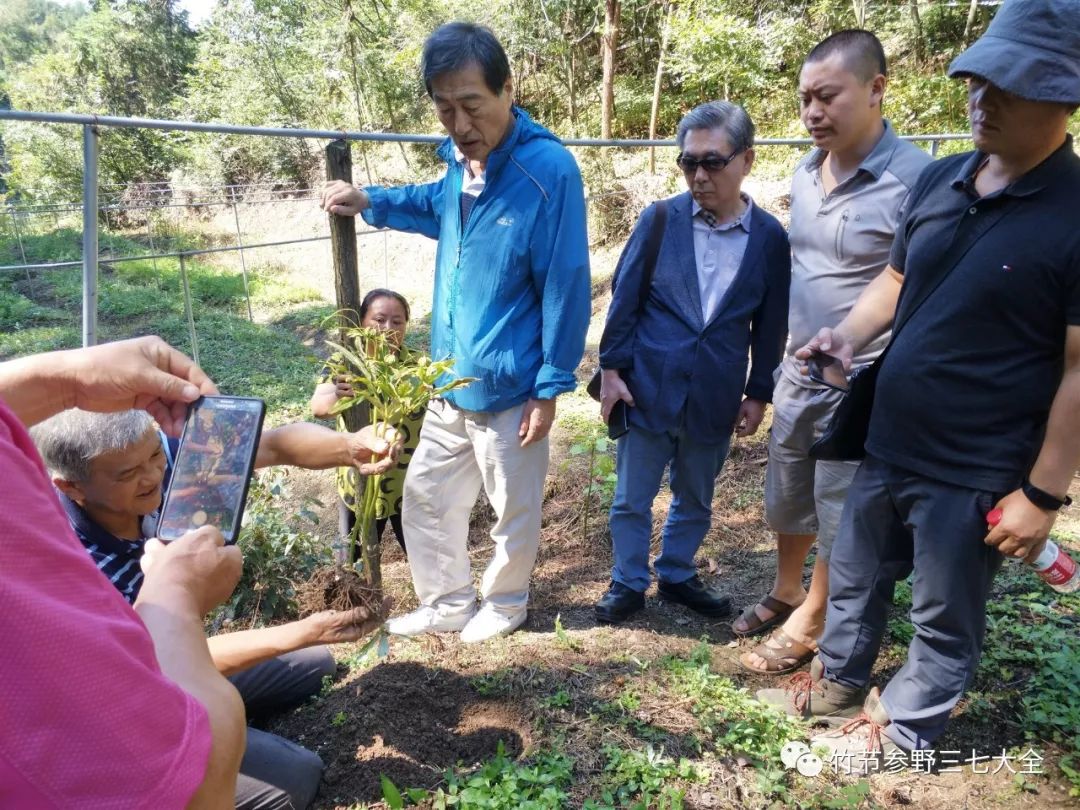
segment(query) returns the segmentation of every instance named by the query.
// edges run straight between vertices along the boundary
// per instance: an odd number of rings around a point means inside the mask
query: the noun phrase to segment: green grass
[[[313,350],[299,336],[315,333],[333,309],[322,302],[317,291],[285,281],[280,265],[256,265],[249,275],[252,308],[259,315],[255,323],[249,322],[242,273],[223,269],[197,257],[185,262],[201,363],[224,393],[259,396],[266,401],[271,425],[303,415],[318,367]],[[157,333],[184,352],[192,353],[178,259],[141,260],[113,263],[102,261],[99,272],[99,340],[112,340]],[[82,273],[79,267],[33,272],[32,281],[17,273],[0,278],[0,359],[81,345]],[[77,231],[62,229],[48,233],[23,237],[28,262],[77,261],[81,250]],[[138,242],[113,235],[108,246],[112,255],[136,255],[148,251]],[[11,240],[0,240],[0,260],[20,261]],[[190,247],[198,245],[196,237],[181,235],[177,243]]]

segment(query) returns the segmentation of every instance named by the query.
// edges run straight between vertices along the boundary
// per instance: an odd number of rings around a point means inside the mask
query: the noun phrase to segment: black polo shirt
[[[893,246],[890,263],[905,276],[895,321],[899,332],[880,369],[866,450],[885,461],[944,482],[1003,494],[1016,488],[1037,457],[1053,397],[1061,383],[1067,325],[1080,325],[1080,163],[1070,139],[1040,165],[999,192],[980,198],[973,186],[974,176],[986,156],[977,152],[943,159],[927,167],[919,178]]]
[[[120,592],[129,603],[134,603],[143,582],[143,576],[139,562],[144,552],[145,540],[128,540],[116,537],[98,524],[79,506],[58,490],[58,496],[76,535],[85,547],[98,568]],[[160,434],[166,457],[166,463],[162,485],[162,492],[167,490],[179,441]],[[155,536],[159,512],[155,512],[143,517],[141,527],[143,538]]]

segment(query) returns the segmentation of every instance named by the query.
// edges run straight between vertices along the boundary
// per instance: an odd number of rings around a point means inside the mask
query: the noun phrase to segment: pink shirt
[[[0,668],[0,807],[33,810],[80,808],[183,808],[205,776],[211,745],[209,719],[203,706],[165,677],[156,662],[151,638],[136,613],[98,570],[72,532],[29,435],[13,413],[0,401]]]

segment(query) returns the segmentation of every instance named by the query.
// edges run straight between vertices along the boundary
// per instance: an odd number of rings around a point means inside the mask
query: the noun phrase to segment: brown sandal
[[[760,600],[744,609],[736,621],[741,618],[746,624],[748,629],[744,631],[736,630],[734,622],[731,624],[734,635],[741,637],[751,637],[762,633],[785,621],[798,606],[786,603],[767,594]],[[755,609],[758,604],[774,613],[772,617],[763,620],[758,615]]]
[[[769,639],[757,645],[752,651],[767,662],[764,669],[750,665],[747,661],[748,653],[744,653],[739,656],[740,666],[747,671],[763,675],[779,675],[788,673],[800,668],[812,659],[817,651],[816,645],[810,647],[792,638],[781,628],[774,632],[769,638],[780,647],[775,647],[769,644]]]

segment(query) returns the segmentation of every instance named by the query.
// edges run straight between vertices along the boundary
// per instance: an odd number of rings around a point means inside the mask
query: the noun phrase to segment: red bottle
[[[1080,592],[1080,567],[1073,558],[1051,540],[1047,540],[1044,549],[1030,565],[1040,578],[1057,591],[1064,593]],[[988,525],[995,526],[1001,521],[1002,509],[993,509],[986,516]]]

